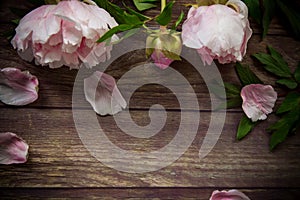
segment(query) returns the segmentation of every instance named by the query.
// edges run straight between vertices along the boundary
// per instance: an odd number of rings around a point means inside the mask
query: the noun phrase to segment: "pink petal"
[[[13,133],[8,132],[4,133],[0,133],[0,164],[6,164],[23,163],[27,161],[28,149],[29,147],[23,139],[19,137],[15,134]]]
[[[38,97],[37,89],[38,87],[38,79],[27,71],[22,72],[18,69],[14,68],[5,68],[0,71],[0,99],[3,103],[11,105],[25,105],[34,102]]]
[[[160,68],[162,69],[166,69],[173,61],[172,59],[166,57],[161,51],[157,50],[156,50],[151,54],[151,58],[153,59],[155,65]]]
[[[213,192],[209,200],[250,200],[250,198],[248,197],[243,193],[237,190],[221,191],[216,190],[216,191]]]
[[[84,79],[84,90],[86,99],[92,106],[95,112],[99,114],[100,115],[113,115],[121,111],[121,110],[126,108],[127,104],[116,85],[115,79],[111,76],[107,74],[103,73],[99,71],[95,71],[89,78]]]
[[[267,114],[271,113],[277,99],[277,94],[274,90],[272,86],[268,85],[256,84],[251,84],[243,87],[241,91],[241,96],[243,100],[242,108],[247,116],[249,118],[254,122],[258,120],[263,120],[267,118]]]

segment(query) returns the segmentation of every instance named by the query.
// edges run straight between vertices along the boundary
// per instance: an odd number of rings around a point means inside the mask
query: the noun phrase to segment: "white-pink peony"
[[[21,106],[22,105],[26,105],[35,101],[38,97],[38,85],[39,83],[37,77],[32,75],[27,71],[22,71],[16,68],[5,68],[0,70],[0,101],[1,101],[6,104],[11,105]]]
[[[222,64],[232,62],[241,61],[246,52],[247,43],[253,33],[249,25],[248,16],[248,8],[241,0],[229,0],[226,5],[216,4],[208,6],[201,6],[197,8],[191,7],[188,13],[188,16],[182,27],[182,39],[185,46],[196,49],[204,64],[206,63],[210,65],[215,58]],[[233,6],[236,9],[232,9]]]
[[[22,18],[16,30],[16,34],[11,42],[13,47],[17,49],[20,56],[27,61],[31,61],[35,58],[35,63],[43,66],[47,65],[51,68],[57,68],[64,65],[73,68],[79,68],[83,64],[88,67],[94,66],[101,62],[103,62],[110,58],[110,52],[113,46],[106,46],[105,42],[101,43],[95,42],[111,28],[117,26],[117,22],[110,15],[107,11],[95,5],[91,5],[75,0],[61,1],[56,5],[44,5],[32,11]],[[113,40],[118,39],[114,35]]]
[[[6,132],[4,133],[0,133],[0,164],[6,164],[23,163],[27,161],[28,151],[29,146],[28,145],[24,140],[15,134],[10,132]]]
[[[209,200],[250,200],[250,198],[248,197],[243,193],[237,190],[221,191],[216,190],[216,191],[213,192]]]
[[[243,102],[242,106],[243,110],[247,116],[249,118],[254,122],[258,120],[264,120],[267,118],[267,114],[271,113],[277,99],[277,94],[276,92],[271,85],[254,84],[250,84],[243,87],[241,91],[241,96],[243,100]]]
[[[127,104],[125,100],[118,89],[114,78],[107,74],[103,73],[99,71],[95,71],[90,77],[84,79],[84,91],[86,100],[90,103],[96,113],[103,116],[106,115],[113,115],[119,112],[123,109],[126,108]]]

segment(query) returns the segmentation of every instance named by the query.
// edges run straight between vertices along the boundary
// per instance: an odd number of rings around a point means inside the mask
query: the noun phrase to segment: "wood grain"
[[[209,113],[201,113],[201,120],[197,135],[189,149],[176,162],[165,168],[157,171],[144,174],[135,174],[120,172],[105,166],[90,155],[82,143],[75,129],[71,109],[38,109],[13,109],[1,108],[0,127],[0,132],[9,131],[15,132],[25,139],[30,145],[30,152],[29,161],[23,165],[0,166],[1,181],[0,186],[5,187],[107,187],[111,186],[122,187],[168,187],[172,186],[185,187],[277,187],[298,187],[300,182],[299,163],[299,135],[292,137],[274,152],[270,153],[268,149],[269,135],[263,130],[268,125],[262,124],[248,137],[242,141],[236,141],[235,136],[236,121],[240,118],[240,114],[227,114],[226,125],[214,149],[203,159],[199,159],[198,152],[207,130],[210,117]],[[175,128],[180,120],[177,112],[169,112],[168,116],[169,120],[161,132],[149,139],[143,140],[129,136],[123,133],[114,125],[112,117],[101,117],[99,122],[110,140],[121,148],[132,151],[148,152],[160,148],[168,143],[176,135]],[[147,111],[132,111],[132,117],[137,121],[142,121],[147,115]],[[82,117],[89,119],[88,110],[82,110]],[[94,124],[86,124],[86,133],[88,134]]]
[[[238,108],[227,111],[226,123],[216,145],[210,153],[203,159],[199,158],[198,153],[206,135],[212,114],[210,100],[207,87],[203,79],[187,61],[175,62],[170,66],[186,78],[196,93],[200,109],[184,111],[190,113],[200,113],[200,122],[197,134],[189,148],[180,158],[170,165],[157,171],[142,174],[121,172],[108,167],[92,156],[81,140],[75,125],[72,109],[72,95],[77,101],[76,109],[81,111],[82,119],[91,120],[91,107],[85,100],[82,92],[73,94],[73,87],[77,72],[66,67],[55,69],[35,65],[22,60],[6,38],[1,34],[15,27],[9,21],[17,18],[7,8],[11,6],[25,8],[31,6],[19,0],[1,1],[0,26],[0,68],[9,67],[15,67],[29,71],[38,77],[40,82],[39,99],[30,105],[19,107],[8,106],[0,103],[0,132],[15,132],[27,141],[30,146],[28,163],[17,165],[0,165],[0,199],[42,199],[46,198],[57,199],[67,199],[71,198],[92,199],[208,199],[214,189],[239,189],[249,196],[252,200],[290,200],[299,199],[300,195],[300,151],[299,134],[289,137],[287,141],[272,152],[268,149],[270,135],[264,130],[277,119],[272,114],[267,122],[262,122],[255,128],[251,134],[241,141],[237,141],[235,136],[238,123],[242,115],[242,110]],[[148,109],[152,105],[159,103],[166,107],[167,117],[166,124],[160,132],[152,137],[145,139],[132,137],[120,130],[111,116],[105,117],[94,116],[98,121],[110,141],[126,151],[145,153],[160,149],[174,139],[181,120],[181,108],[176,97],[170,89],[154,84],[140,87],[130,99],[129,106],[131,117],[139,126],[146,126],[150,121]],[[291,69],[295,68],[300,60],[300,42],[293,39],[283,26],[280,18],[275,18],[272,22],[267,37],[262,41],[261,36],[261,28],[251,20],[251,26],[254,33],[248,44],[247,53],[242,63],[247,65],[267,84],[274,84],[275,78],[263,70],[261,65],[250,56],[255,53],[266,52],[266,46],[270,45],[280,52],[287,61]],[[107,71],[118,80],[128,71],[136,66],[147,63],[144,50],[130,52],[113,61]],[[221,65],[217,64],[223,80],[238,84],[239,82],[234,69],[234,64]],[[125,88],[135,86],[137,79],[144,79],[152,75],[146,73],[138,77],[131,77],[125,81],[124,94],[128,92]],[[185,0],[178,0],[174,8],[172,22],[176,17],[183,9],[187,14],[188,8],[184,6]],[[95,130],[93,124],[87,123],[82,127],[87,134]],[[148,16],[156,16],[159,12],[159,8],[144,12]],[[190,93],[181,92],[179,95],[184,97],[185,101],[190,102]],[[107,160],[122,162],[113,157],[106,157]],[[126,0],[126,4],[132,7],[132,1]],[[112,1],[122,6],[122,1]],[[190,122],[189,126],[195,126],[196,122]],[[157,27],[152,21],[149,25]],[[284,91],[275,86],[279,92]]]

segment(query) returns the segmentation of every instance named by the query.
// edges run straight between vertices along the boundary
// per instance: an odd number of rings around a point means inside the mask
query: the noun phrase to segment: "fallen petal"
[[[217,190],[213,192],[209,200],[250,200],[250,198],[248,197],[243,193],[237,190],[236,190],[232,189],[234,190],[224,191],[226,190],[220,191]]]
[[[126,108],[127,104],[116,85],[115,79],[111,76],[107,74],[103,73],[99,71],[95,71],[89,78],[84,79],[84,91],[86,99],[92,106],[95,112],[99,114],[100,115],[113,115],[121,111],[121,110]]]
[[[15,134],[10,132],[6,132],[4,133],[0,133],[0,164],[4,164],[8,165],[9,164],[20,163],[24,163],[27,161],[28,151],[29,146],[28,145],[24,140]]]
[[[22,71],[18,69],[14,68],[5,68],[0,70],[0,100],[4,103],[10,105],[18,105],[16,106],[26,105],[35,101],[38,97],[38,79],[27,71]]]

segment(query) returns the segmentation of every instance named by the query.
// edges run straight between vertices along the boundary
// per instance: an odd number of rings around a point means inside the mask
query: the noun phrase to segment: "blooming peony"
[[[189,10],[187,19],[182,26],[182,39],[185,46],[196,49],[201,57],[204,64],[206,63],[210,65],[215,58],[222,64],[238,61],[241,61],[246,52],[247,43],[253,33],[249,25],[248,16],[248,10],[246,5],[241,0],[228,0],[227,5],[216,4],[209,6],[201,6],[198,8],[193,7]],[[232,6],[235,10],[231,8]]]
[[[0,70],[0,101],[1,101],[6,104],[13,105],[25,105],[34,102],[38,97],[38,79],[27,71],[22,72],[18,69],[14,68],[5,68]]]
[[[19,163],[23,163],[27,161],[28,149],[29,147],[23,139],[19,137],[15,134],[13,133],[7,132],[5,133],[0,133],[0,164],[8,164]]]
[[[92,106],[95,112],[99,114],[100,115],[113,115],[119,112],[123,109],[126,108],[127,104],[116,85],[115,79],[111,76],[107,74],[103,73],[99,71],[95,71],[89,78],[84,79],[84,91],[86,99]]]
[[[249,198],[243,193],[237,190],[221,191],[220,191],[217,190],[213,192],[209,200],[250,200],[250,198]]]
[[[94,5],[89,5],[76,0],[62,1],[55,5],[45,5],[38,8],[27,14],[20,22],[16,30],[16,34],[11,42],[14,47],[18,49],[19,56],[28,61],[35,59],[36,64],[47,65],[51,68],[57,68],[65,65],[71,68],[78,68],[82,63],[89,67],[96,66],[99,62],[103,62],[110,57],[111,46],[108,46],[104,43],[95,42],[111,28],[117,26],[116,21],[105,10]],[[115,40],[116,36],[112,38]]]
[[[267,114],[271,113],[274,106],[277,98],[277,94],[274,90],[272,86],[268,85],[256,84],[251,84],[243,87],[241,91],[241,96],[243,100],[242,108],[247,116],[249,118],[254,122],[258,120],[264,120],[267,118]]]

